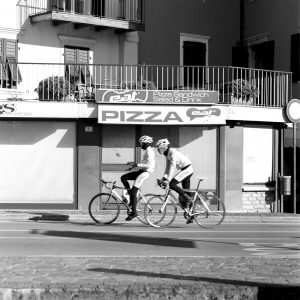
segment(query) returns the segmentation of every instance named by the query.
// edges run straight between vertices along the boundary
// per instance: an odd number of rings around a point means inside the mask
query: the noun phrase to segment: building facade
[[[285,111],[287,103],[298,89],[298,83],[293,81],[290,67],[280,61],[277,50],[282,50],[281,40],[275,44],[273,68],[265,68],[263,55],[256,54],[256,36],[264,36],[263,40],[276,38],[271,34],[262,34],[268,29],[248,26],[243,29],[242,23],[248,24],[252,9],[259,1],[245,1],[243,19],[240,1],[235,1],[229,6],[221,0],[213,1],[148,0],[82,1],[73,0],[57,1],[13,1],[1,12],[0,25],[1,51],[0,93],[1,97],[0,148],[5,158],[1,159],[0,181],[1,185],[0,207],[22,208],[26,207],[86,209],[90,198],[101,189],[99,178],[120,180],[120,176],[128,169],[127,162],[140,160],[141,152],[137,140],[143,134],[152,135],[155,140],[167,137],[175,147],[188,155],[193,162],[194,170],[192,185],[196,184],[197,176],[207,177],[202,186],[205,191],[214,191],[224,200],[228,211],[249,212],[283,211],[285,206],[279,190],[278,173],[284,174],[282,161],[284,128],[288,121]],[[160,193],[155,180],[163,174],[165,159],[157,154],[156,169],[143,188],[145,192]],[[247,49],[247,66],[230,67],[237,58],[244,63],[243,49]],[[289,35],[299,34],[299,21]],[[298,18],[290,19],[293,26]],[[297,7],[297,0],[290,8]]]
[[[287,3],[280,1],[245,0],[231,1],[230,7],[226,1],[164,1],[164,4],[155,1],[146,1],[145,21],[148,29],[139,33],[139,63],[147,65],[155,64],[216,66],[225,65],[238,66],[258,70],[255,76],[264,78],[268,70],[280,70],[292,73],[292,80],[289,84],[291,92],[288,97],[300,99],[300,83],[299,79],[300,61],[300,3],[296,0],[292,0]],[[276,78],[275,72],[265,82],[265,99],[251,107],[238,106],[245,111],[234,113],[235,121],[228,118],[225,126],[220,126],[220,139],[217,148],[219,152],[219,168],[217,181],[220,189],[220,194],[229,209],[243,211],[260,211],[268,208],[270,203],[275,203],[275,210],[293,212],[291,195],[283,196],[279,188],[279,176],[293,176],[293,160],[291,154],[292,125],[287,119],[275,117],[274,109],[277,93],[284,93],[279,81],[273,83],[271,77]],[[200,175],[206,174],[205,166],[199,166]],[[299,149],[299,129],[297,135],[297,149]],[[299,188],[296,200],[299,204]],[[154,48],[149,45],[159,45]],[[168,20],[177,20],[169,23]],[[206,155],[211,156],[209,151]],[[299,175],[297,181],[299,186]]]

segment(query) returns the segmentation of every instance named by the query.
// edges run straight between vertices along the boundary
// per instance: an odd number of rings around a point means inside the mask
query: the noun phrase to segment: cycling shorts
[[[134,187],[139,188],[141,187],[143,183],[150,175],[150,173],[149,173],[145,171],[146,172],[142,172],[135,180],[133,184]]]

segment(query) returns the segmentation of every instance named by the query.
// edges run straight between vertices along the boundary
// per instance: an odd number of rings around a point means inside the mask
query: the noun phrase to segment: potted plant
[[[68,101],[75,101],[75,97],[71,96],[74,95],[74,89],[70,83],[62,76],[51,76],[49,77],[44,79],[39,82],[38,86],[35,90],[38,94],[39,100],[41,101],[45,100]]]
[[[236,79],[238,80],[233,80],[230,85],[231,97],[231,103],[234,104],[252,104],[255,99],[258,95],[258,89],[254,84],[247,80],[243,79]]]
[[[156,90],[157,88],[154,83],[155,82],[144,80],[140,81],[132,81],[122,82],[121,87],[123,89],[134,89],[151,90]]]

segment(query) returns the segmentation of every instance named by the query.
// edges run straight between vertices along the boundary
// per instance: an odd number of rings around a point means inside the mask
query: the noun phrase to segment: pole
[[[293,125],[293,197],[294,209],[294,213],[295,215],[297,211],[296,210],[296,151],[297,147],[296,140],[296,122],[294,122]]]

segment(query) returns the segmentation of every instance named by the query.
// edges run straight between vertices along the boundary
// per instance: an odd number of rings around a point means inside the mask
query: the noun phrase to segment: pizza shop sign
[[[136,124],[169,125],[173,125],[210,124],[225,124],[225,114],[222,108],[218,107],[209,107],[203,108],[188,106],[179,107],[167,106],[155,106],[141,105],[137,106],[133,105],[129,106],[124,105],[120,106],[110,105],[102,105],[98,107],[98,123],[117,124]]]
[[[205,90],[118,90],[96,89],[96,103],[116,103],[121,104],[125,103],[132,104],[161,104],[170,105],[191,104],[195,105],[212,104],[217,104],[218,100],[219,93],[217,91]]]

